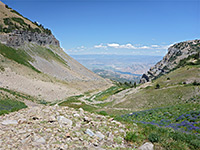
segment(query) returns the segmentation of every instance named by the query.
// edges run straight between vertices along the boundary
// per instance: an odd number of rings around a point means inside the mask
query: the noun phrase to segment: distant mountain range
[[[86,67],[90,69],[102,77],[121,82],[131,82],[129,81],[135,82],[139,82],[140,79],[143,73],[144,73],[157,62],[162,59],[162,56],[154,56],[134,55],[104,55],[96,54],[98,55],[91,54],[93,55],[70,55],[77,60]]]

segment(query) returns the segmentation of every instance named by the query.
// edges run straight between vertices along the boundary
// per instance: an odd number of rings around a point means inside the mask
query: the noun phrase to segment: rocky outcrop
[[[0,36],[0,42],[7,45],[8,46],[14,47],[18,47],[24,45],[25,42],[32,42],[42,46],[47,45],[51,45],[60,46],[59,43],[59,41],[52,35],[53,34],[49,35],[45,33],[41,33],[26,31],[16,30],[11,33],[1,33]]]
[[[140,83],[143,83],[151,81],[154,79],[155,79],[164,74],[166,74],[170,72],[170,71],[174,69],[179,65],[180,61],[186,58],[191,55],[196,54],[200,52],[200,40],[191,40],[193,41],[188,41],[175,44],[173,46],[169,47],[168,52],[161,61],[156,64],[155,66],[151,67],[147,73],[143,74],[142,79],[141,77]]]

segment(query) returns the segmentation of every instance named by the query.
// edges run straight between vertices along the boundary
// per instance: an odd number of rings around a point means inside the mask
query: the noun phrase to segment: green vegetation
[[[107,116],[109,114],[105,111],[101,111],[97,113],[101,115]]]
[[[7,58],[12,60],[18,63],[26,66],[30,68],[39,73],[41,72],[38,70],[29,63],[29,61],[33,61],[32,60],[31,56],[30,56],[22,50],[19,49],[17,50],[10,47],[5,46],[7,45],[1,44],[0,45],[0,54]]]
[[[0,24],[0,32],[3,32],[3,26],[4,25]]]
[[[16,22],[23,26],[25,25],[26,27],[27,25],[24,21],[24,20],[20,18],[12,17],[11,19]]]
[[[0,65],[0,71],[5,71],[5,68],[4,67]]]
[[[123,89],[117,86],[113,86],[108,89],[99,93],[95,94],[88,99],[92,101],[93,100],[99,101],[102,101],[106,99],[110,96],[119,92],[122,90],[123,90]]]
[[[183,67],[189,65],[200,65],[200,53],[196,53],[196,54],[191,55],[184,59],[182,59],[176,67],[177,68],[172,69],[174,70],[178,68]]]
[[[4,19],[4,24],[7,25],[13,25],[13,24],[10,18],[4,18],[3,21]]]
[[[30,53],[32,53],[32,55],[36,55],[41,57],[49,61],[55,60],[55,61],[59,62],[69,68],[69,67],[64,59],[58,55],[58,54],[47,48],[34,44],[30,45]]]
[[[187,103],[180,104],[176,105],[158,108],[136,112],[135,112],[125,115],[122,116],[123,120],[128,121],[132,121],[138,123],[150,124],[155,125],[161,127],[173,128],[173,129],[178,131],[191,133],[200,134],[200,102],[200,97],[194,101],[187,101]]]
[[[7,113],[17,111],[23,108],[24,108],[28,107],[22,102],[10,99],[1,99],[0,97],[0,115],[7,114]]]
[[[112,95],[116,94],[122,91],[123,90],[133,87],[133,85],[129,83],[125,82],[126,83],[115,83],[116,85],[109,88],[103,91],[93,95],[88,99],[86,100],[90,101],[94,101],[92,100],[99,101],[103,101],[105,100]]]
[[[35,21],[35,23],[31,22],[34,24],[37,26],[38,26],[38,28],[36,27],[37,28],[32,28],[30,24],[25,23],[25,21],[21,18],[17,17],[13,17],[11,18],[4,18],[3,21],[4,19],[4,24],[8,26],[9,27],[3,27],[3,25],[0,26],[0,32],[10,33],[11,32],[15,30],[21,29],[25,31],[28,31],[40,33],[42,32],[47,34],[50,35],[52,34],[50,30],[48,28],[44,28],[44,26],[40,24],[39,26]],[[13,12],[21,16],[21,14],[20,14],[14,10],[11,10],[11,12]],[[29,19],[25,18],[22,16],[25,20],[26,19],[30,21]],[[18,24],[20,25],[17,25]]]
[[[33,101],[36,99],[28,95],[24,94],[22,94],[22,93],[7,89],[3,88],[0,88],[0,91],[4,91],[14,96],[15,96],[16,99],[22,99],[20,98],[28,100]]]
[[[160,89],[160,86],[157,82],[155,89]]]
[[[154,108],[159,107],[163,107],[169,105],[180,104],[184,101],[186,101],[191,98],[197,95],[197,93],[199,86],[198,84],[199,80],[199,75],[200,71],[199,69],[200,65],[189,65],[182,67],[175,70],[166,75],[164,75],[157,79],[150,85],[147,87],[142,89],[138,92],[126,96],[126,100],[113,106],[113,107],[124,108],[130,108],[133,110],[141,110]],[[158,83],[161,87],[159,89],[155,89],[155,88]],[[186,84],[189,80],[191,84]]]
[[[68,98],[64,101],[58,104],[60,106],[66,106],[71,107],[77,109],[81,108],[85,110],[85,111],[94,112],[96,108],[90,105],[85,104],[87,103],[82,102],[79,100],[77,100],[85,95],[79,95],[77,96],[72,96]]]
[[[134,142],[134,144],[139,145],[143,144],[144,141],[149,141],[154,143],[155,149],[160,149],[173,150],[171,149],[178,150],[189,150],[187,149],[195,150],[200,149],[200,136],[192,134],[188,134],[175,131],[169,128],[160,128],[153,125],[147,124],[149,125],[138,123],[136,127],[132,127],[134,126],[132,124],[128,124],[128,127],[133,129],[135,132],[127,132],[125,138],[127,141]]]
[[[155,133],[151,133],[150,135],[149,133],[148,139],[150,142],[155,143],[156,141],[156,143],[160,141],[160,136],[159,135]]]

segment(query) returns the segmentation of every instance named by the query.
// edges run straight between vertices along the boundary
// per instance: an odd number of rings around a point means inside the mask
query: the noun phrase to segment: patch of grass
[[[31,101],[35,101],[35,98],[31,97],[31,96],[20,93],[15,91],[3,88],[0,88],[0,90],[4,91],[10,94],[11,94],[17,98],[18,97],[23,98],[21,99],[26,99]]]
[[[9,59],[14,61],[18,63],[26,66],[30,68],[39,73],[40,73],[40,71],[36,69],[36,68],[29,63],[29,61],[33,61],[33,59],[26,53],[25,52],[25,51],[19,49],[17,50],[13,48],[9,47],[8,47],[5,45],[0,43],[0,54]]]
[[[104,101],[105,100],[112,95],[119,93],[119,92],[128,88],[131,88],[129,86],[125,86],[125,85],[120,86],[116,85],[117,86],[113,86],[103,91],[98,93],[91,96],[88,100],[92,101],[93,100],[100,101]]]
[[[7,114],[7,113],[17,111],[24,108],[27,108],[27,106],[22,102],[10,99],[0,99],[0,115]]]
[[[127,128],[129,128],[129,130],[134,130],[134,132],[132,131],[127,132],[125,138],[125,140],[130,142],[134,142],[135,145],[142,145],[144,142],[149,141],[154,143],[154,148],[156,149],[160,149],[173,150],[171,149],[178,150],[186,150],[190,149],[191,150],[195,150],[200,149],[200,136],[192,134],[180,133],[182,132],[174,131],[173,129],[169,128],[161,128],[153,125],[137,123],[137,126],[133,126],[132,124],[125,122],[123,122],[127,124]]]
[[[101,111],[97,113],[101,115],[107,116],[109,114],[105,111]]]
[[[58,104],[60,106],[66,106],[71,107],[77,109],[81,108],[85,110],[85,111],[94,112],[96,111],[96,107],[90,106],[92,105],[87,105],[86,103],[82,102],[79,100],[78,100],[79,98],[85,96],[83,95],[78,95],[76,96],[72,96],[68,98],[64,101]]]
[[[136,142],[138,138],[138,136],[136,132],[127,132],[125,138],[126,141]]]
[[[155,143],[156,141],[156,143],[160,141],[160,136],[159,135],[155,133],[151,133],[150,135],[149,133],[148,139],[150,142]]]

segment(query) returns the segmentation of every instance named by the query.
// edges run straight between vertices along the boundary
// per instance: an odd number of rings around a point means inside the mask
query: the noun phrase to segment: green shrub
[[[24,21],[23,19],[15,17],[12,17],[12,20],[20,24],[21,25],[27,25]]]
[[[157,83],[155,89],[159,89],[160,87],[159,83],[158,85]]]
[[[49,103],[44,100],[40,100],[39,102],[40,104],[47,105]]]
[[[200,83],[195,80],[192,84],[195,86],[199,86],[200,84]]]
[[[191,140],[190,143],[194,148],[195,149],[200,149],[200,140],[198,139],[194,139],[196,140]]]
[[[138,137],[138,135],[134,132],[127,132],[125,138],[125,140],[133,142],[136,142]]]
[[[99,113],[100,115],[104,115],[105,116],[109,114],[105,111],[100,111]]]
[[[148,140],[153,143],[155,143],[156,141],[156,143],[160,141],[160,136],[159,135],[155,133],[151,133],[148,137]]]
[[[0,66],[0,71],[5,71],[5,68],[2,66]]]
[[[0,24],[0,32],[3,32],[3,25]]]
[[[7,25],[13,25],[13,24],[10,18],[4,18],[3,21],[4,19],[4,24]]]

